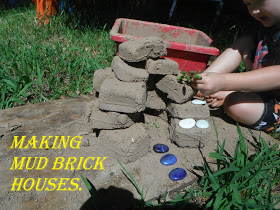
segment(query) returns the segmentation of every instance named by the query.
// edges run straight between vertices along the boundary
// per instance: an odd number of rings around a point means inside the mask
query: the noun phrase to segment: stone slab
[[[199,105],[193,104],[189,100],[188,102],[181,104],[174,103],[170,102],[167,106],[167,110],[169,115],[173,118],[177,118],[181,119],[186,118],[206,118],[210,116],[210,112],[209,107],[207,104],[203,105]]]
[[[86,122],[90,128],[95,129],[100,129],[100,130],[104,129],[108,130],[115,129],[125,128],[129,127],[135,123],[140,117],[138,113],[132,114],[124,114],[116,112],[101,111],[99,108],[98,100],[91,100],[93,101],[87,105],[85,113],[86,112],[85,116]]]
[[[148,59],[146,65],[146,70],[151,74],[168,75],[176,75],[176,77],[179,73],[179,64],[176,62],[170,59],[166,58],[161,58],[163,59]]]
[[[171,119],[171,120],[169,128],[171,139],[172,143],[173,142],[180,147],[204,147],[207,140],[210,134],[211,130],[211,125],[210,127],[206,129],[202,129],[198,128],[195,126],[192,128],[188,129],[184,129],[179,126],[179,123],[180,119],[172,118]],[[209,119],[204,119],[207,120],[209,123]],[[211,124],[210,122],[209,125]]]
[[[157,84],[156,82],[156,87],[163,92],[167,94],[167,97],[177,103],[184,103],[190,100],[196,94],[196,90],[195,90],[189,86],[183,83],[182,84],[178,82],[177,77],[173,75],[167,75],[161,79]]]
[[[146,60],[150,58],[157,58],[161,56],[167,55],[167,51],[166,49],[168,45],[168,43],[159,37],[148,37],[144,38],[141,38],[137,39],[129,40],[120,44],[119,47],[119,56],[124,60],[130,62],[137,62]]]
[[[150,138],[144,125],[140,123],[137,123],[126,129],[108,130],[102,130],[98,138],[98,149],[105,155],[103,156],[108,156],[115,159],[120,161],[123,163],[128,163],[133,162],[139,159],[147,154],[150,148]]]
[[[120,80],[122,81],[129,82],[141,82],[141,81],[145,82],[148,80],[149,74],[145,69],[140,68],[136,68],[129,65],[124,62],[119,56],[115,56],[113,59],[112,63],[112,67],[116,77]]]
[[[146,82],[139,82],[133,83],[127,82],[123,82],[116,79],[107,78],[102,84],[100,89],[99,100],[99,109],[107,111],[112,111],[126,113],[134,113],[143,111],[146,107]]]
[[[98,92],[100,91],[100,88],[102,84],[106,78],[115,78],[114,72],[113,71],[111,67],[109,67],[105,69],[99,69],[96,71],[95,71],[93,79],[93,89]]]
[[[160,97],[157,93],[156,91],[148,91],[147,94],[146,108],[148,108],[158,110],[166,110],[166,105],[165,103]]]

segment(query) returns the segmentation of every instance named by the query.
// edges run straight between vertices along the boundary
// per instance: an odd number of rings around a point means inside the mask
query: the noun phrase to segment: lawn
[[[109,30],[107,26],[102,27],[90,28],[87,26],[81,27],[78,21],[66,15],[61,14],[57,17],[53,18],[50,24],[45,26],[36,24],[36,11],[34,6],[27,8],[22,8],[7,10],[0,9],[0,88],[1,92],[0,105],[0,109],[13,107],[29,103],[34,103],[57,99],[65,97],[74,97],[78,95],[92,93],[92,83],[93,75],[95,70],[109,66],[115,52],[114,42],[109,37]]]

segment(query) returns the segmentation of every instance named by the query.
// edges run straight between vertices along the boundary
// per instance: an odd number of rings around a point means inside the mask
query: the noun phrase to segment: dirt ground
[[[87,157],[104,157],[97,147],[98,138],[96,132],[89,128],[84,119],[87,104],[93,100],[93,96],[85,96],[80,98],[64,99],[52,102],[30,105],[4,110],[0,110],[0,186],[0,197],[1,209],[93,209],[93,204],[89,192],[81,179],[80,174],[87,178],[96,188],[104,203],[116,209],[128,209],[134,204],[139,202],[140,197],[135,188],[122,170],[117,160],[108,157],[102,161],[104,169],[102,171],[102,165],[97,165],[96,169],[85,170],[92,164],[94,168],[96,162],[91,159],[85,164],[78,166],[78,162],[67,168],[65,164],[69,157],[84,157],[84,161]],[[167,191],[175,191],[190,186],[196,182],[196,176],[189,171],[196,165],[201,165],[203,155],[209,162],[214,161],[208,157],[209,153],[215,151],[217,139],[213,125],[211,125],[211,132],[203,148],[180,148],[169,141],[168,123],[157,117],[145,113],[145,125],[151,138],[150,147],[147,155],[135,161],[124,165],[131,174],[140,188],[144,187],[144,192],[147,192],[146,201],[155,198]],[[217,127],[219,144],[226,138],[226,150],[232,155],[238,138],[235,123],[225,116],[222,110],[211,110],[211,118]],[[22,170],[12,170],[14,157],[45,157],[49,160],[47,166],[41,170],[28,170],[23,166]],[[162,166],[159,161],[162,155],[154,152],[152,148],[155,143],[163,143],[170,147],[169,153],[175,154],[178,159],[177,164],[170,166]],[[60,149],[54,142],[54,136],[71,136],[70,140],[76,136],[82,136],[79,148],[73,149],[69,144],[65,150],[62,143]],[[253,142],[261,136],[271,145],[275,141],[268,135],[262,132],[253,131],[253,137],[247,128],[241,127],[244,136],[248,143]],[[169,179],[168,175],[171,170],[178,167],[186,168],[188,174],[186,178],[180,181],[173,181]],[[11,149],[15,136],[27,136],[23,145],[27,149]],[[51,170],[57,157],[66,158],[61,170]],[[45,143],[41,149],[32,149],[33,145],[39,147],[43,136],[52,137],[49,141],[48,149]],[[16,178],[24,178],[21,186],[15,185],[16,191],[12,191],[12,184]],[[43,187],[43,181],[38,178],[57,178]],[[31,140],[32,136],[36,136],[37,143],[28,147],[27,140]],[[159,127],[149,126],[153,122],[159,123]],[[79,147],[73,140],[72,147]],[[58,184],[61,178],[65,178],[61,185]],[[253,148],[248,144],[250,152],[254,152]],[[30,178],[34,178],[34,186],[33,186]],[[36,186],[39,181],[38,187],[40,191],[36,190]]]

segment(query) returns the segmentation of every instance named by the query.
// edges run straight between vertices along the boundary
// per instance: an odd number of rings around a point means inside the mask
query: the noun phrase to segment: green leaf
[[[262,156],[265,151],[262,151],[254,161],[249,163],[246,167],[243,168],[236,174],[235,175],[233,178],[231,182],[231,184],[233,183],[242,176],[251,169],[263,160],[266,157],[262,157]]]
[[[23,89],[19,92],[17,96],[20,96],[21,95],[25,97],[27,97],[29,96],[25,93],[24,93],[33,83],[34,82],[29,82],[31,83],[26,84]]]
[[[90,193],[91,195],[92,190],[95,191],[96,191],[96,189],[92,187],[87,179],[81,174],[80,175],[81,177],[88,190]]]
[[[221,170],[220,170],[213,174],[214,178],[215,177],[231,172],[235,172],[240,171],[240,168],[238,168],[233,166],[229,168],[225,168]]]
[[[191,77],[188,75],[186,75],[186,78],[189,83],[191,82]]]
[[[220,209],[221,201],[222,201],[225,189],[226,186],[222,186],[224,187],[220,188],[216,194],[215,199],[215,201],[213,205],[213,209]]]
[[[15,91],[17,88],[16,84],[14,84],[11,80],[3,79],[1,80],[3,81],[10,87]]]
[[[80,175],[89,192],[91,196],[93,203],[93,204],[95,207],[95,209],[103,209],[102,206],[102,205],[99,200],[97,191],[95,187],[87,180],[89,179],[86,179],[81,173]]]
[[[129,177],[134,185],[136,189],[141,196],[142,201],[145,201],[145,199],[142,193],[141,192],[141,191],[136,182],[133,178],[132,176],[125,168],[121,163],[119,160],[117,160],[118,162],[125,172]]]
[[[18,98],[12,97],[10,98],[9,98],[8,102],[17,102],[23,104],[27,104],[22,100]]]
[[[212,187],[216,192],[218,190],[219,186],[215,179],[214,178],[213,174],[211,172],[207,166],[206,168],[207,174],[212,185]]]
[[[195,77],[194,78],[198,80],[201,80],[202,78],[203,77],[197,74],[193,76]]]
[[[243,204],[242,203],[241,195],[237,188],[235,184],[230,184],[230,187],[233,191],[233,197],[239,204]]]

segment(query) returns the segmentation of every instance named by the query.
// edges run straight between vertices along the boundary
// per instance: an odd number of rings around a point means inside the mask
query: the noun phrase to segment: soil
[[[4,110],[0,110],[0,174],[1,178],[0,191],[0,197],[1,209],[80,209],[92,209],[93,202],[86,187],[80,178],[80,174],[87,178],[96,188],[101,202],[107,205],[113,205],[115,209],[128,209],[141,199],[135,188],[123,171],[117,160],[109,157],[102,161],[105,170],[85,170],[82,166],[80,170],[74,163],[74,168],[69,167],[65,170],[51,170],[56,157],[64,157],[66,162],[69,157],[85,158],[92,157],[105,157],[98,146],[98,131],[93,130],[89,127],[84,118],[87,107],[93,101],[93,96],[86,96],[78,98],[65,99],[52,102],[30,105]],[[158,117],[145,113],[145,128],[150,137],[150,146],[147,154],[135,161],[123,165],[131,174],[140,188],[144,187],[144,192],[147,192],[146,200],[156,198],[167,190],[174,191],[184,188],[189,187],[196,182],[197,178],[191,171],[195,165],[201,165],[204,156],[211,163],[213,159],[209,158],[208,154],[216,150],[217,136],[212,125],[204,147],[187,148],[181,148],[171,143],[168,130],[168,123]],[[29,191],[22,190],[14,192],[10,190],[15,178],[34,178],[37,182],[39,178],[77,178],[79,187],[74,191],[59,191],[57,185],[54,191],[36,191],[35,186]],[[49,141],[51,146],[55,145],[54,140],[55,136],[82,136],[80,149],[73,149],[68,146],[66,149],[60,148],[50,149],[46,148],[38,149],[10,149],[15,136],[25,136],[28,140],[33,136],[37,136],[38,146],[44,136],[53,136]],[[211,117],[217,128],[219,145],[226,138],[225,150],[232,155],[238,138],[235,123],[224,115],[222,109],[217,110],[211,110]],[[23,170],[10,170],[15,157],[37,157],[47,157],[49,162],[46,168],[42,170],[27,170],[23,166]],[[152,146],[157,143],[162,143],[169,146],[169,152],[175,154],[179,160],[172,166],[162,166],[159,161],[162,155],[152,151]],[[251,132],[245,127],[240,126],[251,154],[255,151],[250,143],[254,143],[261,135],[271,146],[275,141],[270,136],[262,132],[256,131]],[[184,167],[188,173],[187,177],[183,180],[175,182],[169,179],[168,175],[171,170],[178,167]],[[69,181],[64,187],[63,183],[61,188],[74,188]],[[142,136],[144,130],[140,129],[141,134],[135,131],[135,136]],[[132,144],[133,133],[130,134],[128,144]],[[93,162],[89,160],[85,167],[89,167]],[[29,182],[25,188],[31,187]],[[160,126],[150,126],[154,123]],[[215,165],[210,164],[213,170]]]

